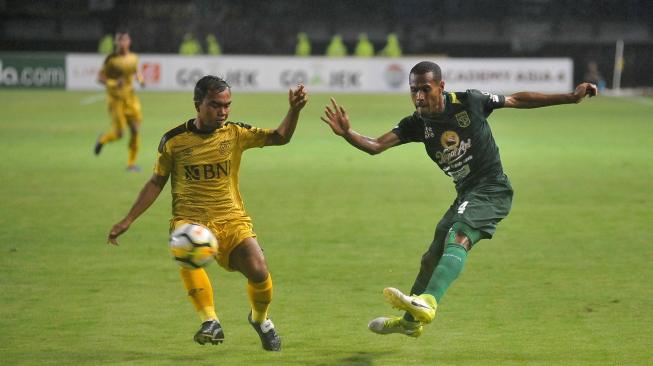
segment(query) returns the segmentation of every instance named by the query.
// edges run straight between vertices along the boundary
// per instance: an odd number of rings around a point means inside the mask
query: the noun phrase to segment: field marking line
[[[101,94],[96,94],[85,97],[80,100],[80,105],[87,105],[99,102],[105,99],[105,94],[103,93]]]
[[[633,98],[631,99],[639,104],[640,104],[653,107],[653,99],[644,97],[639,97],[637,98]]]

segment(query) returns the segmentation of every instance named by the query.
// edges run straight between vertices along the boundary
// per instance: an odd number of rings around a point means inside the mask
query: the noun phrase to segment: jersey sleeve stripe
[[[165,145],[167,141],[168,141],[174,137],[184,132],[188,131],[187,124],[187,122],[186,122],[170,130],[164,134],[162,138],[158,147],[159,154],[160,153],[162,153]]]

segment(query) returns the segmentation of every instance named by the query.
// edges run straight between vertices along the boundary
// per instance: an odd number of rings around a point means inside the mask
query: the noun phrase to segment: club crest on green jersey
[[[466,111],[462,111],[462,112],[457,113],[454,115],[457,121],[459,127],[464,128],[468,127],[471,123],[469,116]]]

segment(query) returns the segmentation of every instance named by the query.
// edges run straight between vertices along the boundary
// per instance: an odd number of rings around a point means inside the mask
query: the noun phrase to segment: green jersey
[[[501,95],[493,95],[474,90],[468,90],[465,92],[445,93],[445,110],[439,115],[433,118],[428,118],[420,116],[416,113],[401,120],[399,124],[392,130],[400,139],[400,144],[411,142],[423,142],[427,153],[443,172],[452,177],[459,192],[468,189],[485,176],[495,176],[503,173],[499,152],[490,129],[487,118],[494,109],[503,107],[506,98]]]

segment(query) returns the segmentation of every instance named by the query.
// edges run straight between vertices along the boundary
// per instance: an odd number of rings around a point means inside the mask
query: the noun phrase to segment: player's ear
[[[443,80],[441,80],[439,84],[439,86],[443,91],[445,86],[445,81]]]

